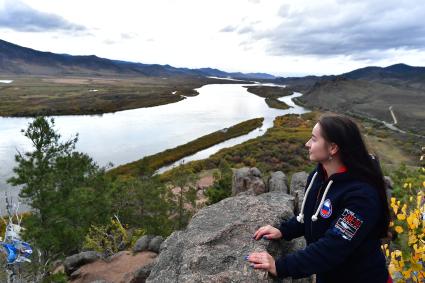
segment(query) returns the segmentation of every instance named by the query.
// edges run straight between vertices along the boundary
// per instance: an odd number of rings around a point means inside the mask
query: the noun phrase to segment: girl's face
[[[309,150],[309,157],[311,161],[321,162],[324,161],[328,160],[329,156],[330,153],[328,148],[328,144],[322,136],[321,133],[320,124],[318,123],[317,122],[312,131],[312,135],[305,145]]]

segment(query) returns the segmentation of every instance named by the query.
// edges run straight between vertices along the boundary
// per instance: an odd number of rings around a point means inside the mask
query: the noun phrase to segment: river
[[[187,161],[205,158],[223,148],[234,145],[263,134],[273,124],[274,117],[291,113],[298,114],[309,112],[309,110],[294,104],[291,99],[302,95],[299,92],[279,99],[292,107],[285,110],[269,108],[263,98],[248,92],[245,87],[248,84],[211,84],[195,89],[200,93],[196,96],[188,97],[178,102],[159,106],[122,111],[98,115],[84,115],[54,116],[56,128],[64,141],[79,133],[79,139],[76,150],[89,154],[100,166],[106,166],[110,161],[115,166],[127,163],[162,151],[186,143],[199,137],[253,118],[264,117],[263,126],[243,136],[234,138],[201,151],[183,159]],[[31,144],[19,130],[25,129],[32,118],[10,118],[0,117],[0,208],[3,214],[5,192],[16,199],[19,192],[19,188],[13,188],[5,181],[14,174],[12,170],[15,165],[14,156],[18,151],[23,152],[31,150]],[[181,162],[180,161],[167,167],[160,168],[161,172]]]

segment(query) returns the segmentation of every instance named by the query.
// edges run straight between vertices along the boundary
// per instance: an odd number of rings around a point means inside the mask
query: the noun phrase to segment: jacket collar
[[[352,177],[346,166],[341,166],[336,173],[332,174],[328,179],[327,173],[325,169],[321,163],[318,163],[315,170],[318,172],[318,178],[323,181],[325,182],[329,180],[334,180],[334,181],[351,179]]]

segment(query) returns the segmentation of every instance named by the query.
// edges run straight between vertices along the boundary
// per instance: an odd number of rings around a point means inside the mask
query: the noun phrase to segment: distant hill
[[[397,86],[401,86],[425,90],[425,67],[417,67],[411,66],[404,64],[397,64],[386,67],[368,67],[355,70],[341,75],[342,76],[350,79],[361,80],[384,83],[393,85]]]
[[[393,121],[389,109],[391,105],[398,120],[397,126],[402,129],[425,135],[425,112],[422,108],[425,104],[425,67],[416,67],[403,64],[396,64],[386,67],[380,67],[370,66],[338,75],[277,78],[272,82],[286,85],[305,94],[297,100],[312,109],[328,110],[343,113],[351,113],[392,123]]]
[[[149,64],[138,63],[101,58],[94,55],[84,56],[76,56],[65,54],[57,54],[49,52],[43,52],[20,46],[0,39],[0,74],[27,75],[71,75],[110,76],[134,76],[165,77],[182,76],[201,77],[212,76],[225,78],[229,77],[239,79],[275,79],[273,75],[258,73],[230,73],[215,69],[207,68],[198,69],[180,68],[173,67],[169,65]]]
[[[230,73],[224,72],[220,70],[211,68],[202,68],[197,70],[208,76],[225,77],[229,77],[243,79],[257,79],[268,80],[275,79],[275,76],[269,74],[263,73],[239,73],[241,72]]]
[[[76,56],[39,51],[0,40],[0,75],[77,76],[88,76],[161,77],[184,77],[197,78],[214,77],[273,82],[286,85],[305,94],[299,101],[312,108],[326,109],[343,113],[350,112],[383,120],[389,122],[393,122],[388,107],[392,106],[401,128],[425,134],[425,112],[422,107],[425,103],[425,67],[416,67],[403,64],[397,64],[386,67],[371,66],[338,75],[277,78],[272,75],[261,73],[250,73],[246,74],[238,72],[231,73],[211,68],[192,69],[188,68],[177,68],[169,65],[149,64],[138,63],[101,58],[94,55],[84,56]]]
[[[400,63],[386,67],[367,67],[359,69],[346,73],[342,74],[342,76],[353,79],[361,79],[382,78],[390,78],[388,77],[410,79],[419,77],[424,79],[425,73],[425,67],[415,67]]]
[[[381,83],[390,84],[390,85],[406,87],[417,89],[425,90],[425,67],[415,67],[400,63],[386,67],[379,67],[371,66],[354,70],[349,72],[337,75],[319,76],[291,77],[280,77],[275,79],[274,82],[282,84],[287,84],[298,88],[302,91],[308,91],[316,82],[332,80],[337,77],[342,77],[354,80],[362,80]]]
[[[425,136],[425,112],[423,108],[425,104],[425,93],[421,90],[408,87],[396,86],[379,82],[364,80],[355,80],[346,78],[342,76],[338,76],[333,78],[324,80],[317,81],[299,100],[308,107],[323,110],[329,110],[341,113],[351,113],[373,118],[392,123],[393,121],[389,108],[391,105],[398,122],[397,126],[404,130],[410,130]]]

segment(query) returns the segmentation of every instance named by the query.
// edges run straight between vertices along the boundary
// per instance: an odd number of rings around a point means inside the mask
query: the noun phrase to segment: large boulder
[[[268,181],[268,191],[272,192],[274,191],[284,193],[288,193],[288,188],[286,182],[287,184],[287,178],[285,174],[281,171],[277,171],[272,173],[271,173],[270,177]]]
[[[133,252],[139,252],[148,250],[149,246],[149,245],[151,241],[155,236],[153,235],[143,235],[137,240],[133,248]]]
[[[75,271],[81,266],[97,260],[101,258],[101,254],[97,252],[93,251],[86,251],[67,257],[64,261],[64,268],[66,275],[70,275]]]
[[[154,266],[155,266],[156,262],[153,262],[140,268],[133,273],[131,279],[126,281],[126,282],[133,283],[144,283],[150,274],[151,271]]]
[[[295,199],[295,203],[294,212],[296,214],[298,214],[300,209],[302,205],[302,202],[304,197],[305,189],[308,177],[308,173],[304,172],[297,172],[292,175],[289,192]]]
[[[155,236],[149,243],[148,250],[157,253],[159,253],[161,245],[164,240],[165,239],[161,236]]]
[[[266,251],[275,257],[282,256],[299,248],[300,243],[293,241],[289,242],[282,240],[253,240],[253,233],[262,226],[269,224],[277,227],[281,221],[288,219],[293,216],[293,204],[294,198],[290,195],[277,192],[270,192],[256,196],[243,194],[225,199],[217,203],[202,209],[195,214],[185,230],[173,232],[162,244],[157,264],[153,268],[146,282],[154,283],[173,282],[279,282],[265,271],[252,269],[244,257],[255,251]],[[298,281],[293,282],[311,282],[308,280]],[[290,278],[283,282],[292,282]]]
[[[146,235],[144,235],[138,239],[135,244],[133,250],[133,252],[151,251],[157,253],[159,253],[160,247],[162,243],[164,240],[162,236]]]
[[[253,167],[251,168],[243,167],[234,171],[232,182],[232,197],[242,193],[247,194],[258,195],[266,192],[267,190],[265,185],[261,177],[261,172],[257,168]]]

